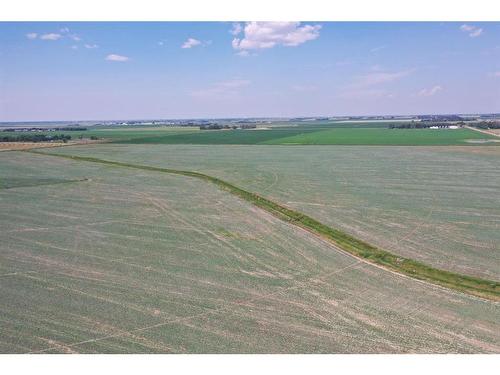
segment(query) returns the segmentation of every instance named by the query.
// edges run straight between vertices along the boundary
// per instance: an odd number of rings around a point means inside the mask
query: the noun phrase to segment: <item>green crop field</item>
[[[112,142],[117,141],[126,141],[137,138],[154,137],[160,138],[169,135],[173,135],[198,132],[199,128],[189,127],[168,127],[164,126],[152,127],[143,126],[139,127],[133,126],[116,126],[114,127],[89,127],[88,130],[82,131],[44,131],[33,133],[35,134],[54,135],[70,135],[73,140],[77,140],[80,136],[85,138],[96,137],[101,140],[104,140]],[[0,136],[14,136],[24,134],[33,134],[32,132],[25,132],[1,131]]]
[[[335,128],[331,129],[319,128],[310,128],[303,127],[278,128],[247,130],[225,130],[205,131],[176,134],[168,134],[161,136],[153,135],[145,137],[138,137],[120,142],[132,144],[257,144],[280,144],[285,145],[316,144],[347,145],[467,145],[469,141],[489,139],[494,140],[496,138],[467,129],[450,130],[408,129],[366,128]],[[500,145],[500,143],[492,142],[491,145]]]
[[[351,145],[406,145],[410,146],[427,145],[451,145],[466,144],[468,140],[487,139],[494,139],[477,132],[467,129],[457,129],[453,130],[443,129],[369,129],[346,128],[344,129],[331,129],[302,134],[266,141],[267,144],[284,144]]]
[[[499,280],[500,244],[500,175],[498,171],[500,152],[499,147],[416,147],[290,146],[248,146],[134,145],[108,145],[81,146],[53,149],[48,152],[89,156],[110,160],[175,169],[197,171],[221,178],[231,183],[279,202],[389,251],[440,268],[493,280]]]
[[[206,182],[188,177],[22,152],[0,153],[0,301],[0,352],[89,353],[179,353],[312,352],[316,353],[499,352],[498,304],[398,275],[353,258],[312,234],[289,224]],[[144,158],[152,157],[148,147],[164,147],[155,151],[165,161],[182,163],[181,146],[94,145],[96,146],[60,148],[58,152],[102,153],[122,158],[140,154]],[[206,147],[188,146],[192,154],[208,153]],[[262,165],[269,156],[263,155]]]
[[[454,130],[444,129],[433,130],[427,129],[388,129],[389,123],[381,122],[362,122],[358,123],[340,122],[307,122],[305,123],[272,123],[268,125],[259,125],[258,129],[240,130],[200,130],[194,127],[128,127],[120,126],[108,128],[90,128],[86,131],[42,132],[42,134],[55,135],[63,134],[71,135],[74,141],[81,136],[88,138],[92,137],[111,142],[130,144],[244,144],[250,145],[259,144],[292,145],[403,145],[474,145],[482,141],[486,145],[500,145],[497,137],[467,129],[458,129]],[[0,135],[18,135],[22,133],[2,132]]]

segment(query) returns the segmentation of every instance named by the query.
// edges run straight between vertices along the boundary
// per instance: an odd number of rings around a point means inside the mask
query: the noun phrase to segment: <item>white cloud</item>
[[[233,23],[232,28],[230,31],[231,34],[235,36],[239,34],[240,34],[243,29],[243,28],[240,23]]]
[[[301,26],[300,22],[247,22],[243,30],[244,36],[241,38],[234,38],[232,42],[232,47],[237,50],[251,50],[268,49],[280,45],[290,47],[294,47],[319,37],[319,32],[322,25],[305,25]]]
[[[232,97],[238,94],[239,89],[249,86],[252,82],[250,80],[240,79],[232,79],[234,80],[225,81],[216,83],[208,88],[196,90],[191,92],[191,96],[204,98],[217,97]]]
[[[77,42],[82,40],[80,36],[79,38],[79,36],[75,34],[72,34],[67,36],[74,41],[78,41]]]
[[[69,33],[70,29],[69,31],[69,28],[65,27],[63,28],[61,28],[60,31],[62,33]]]
[[[106,56],[105,60],[109,61],[124,62],[128,61],[129,59],[129,57],[116,54],[110,54]]]
[[[88,49],[93,49],[98,48],[98,45],[96,44],[84,44],[84,47]]]
[[[469,36],[473,38],[480,36],[483,33],[483,29],[481,28],[475,27],[477,26],[464,24],[460,26],[460,30],[464,32],[468,33]]]
[[[56,33],[47,33],[49,34],[44,34],[40,36],[40,39],[45,40],[58,40],[63,37],[61,36],[63,35]]]
[[[442,86],[438,85],[436,85],[431,88],[425,88],[421,90],[418,92],[418,96],[432,96],[443,90]]]
[[[469,32],[473,30],[474,30],[475,27],[470,25],[464,24],[460,26],[460,30],[464,31],[465,32]]]
[[[468,35],[471,37],[477,37],[481,35],[483,31],[483,29],[481,28],[479,28],[473,31],[473,32]]]
[[[202,44],[202,42],[196,39],[192,38],[188,38],[182,45],[181,48],[185,49],[189,49],[191,48]]]
[[[38,34],[36,33],[30,33],[26,34],[26,37],[31,40],[33,40],[37,38]]]

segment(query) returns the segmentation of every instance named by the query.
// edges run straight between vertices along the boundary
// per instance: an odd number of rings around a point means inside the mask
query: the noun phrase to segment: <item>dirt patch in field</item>
[[[494,139],[466,139],[465,142],[467,143],[482,144],[491,143],[495,143],[500,142],[500,140]]]
[[[61,142],[0,142],[0,151],[26,150],[31,149],[40,148],[57,147],[75,145],[79,145],[99,143],[104,143],[108,141],[102,140],[76,140],[65,143]]]
[[[58,146],[65,145],[64,143],[46,142],[48,143],[42,142],[36,142],[38,143],[30,142],[0,142],[0,151],[21,150],[25,150],[35,148],[57,147]]]
[[[497,135],[500,136],[500,129],[490,129],[487,131],[491,134]]]

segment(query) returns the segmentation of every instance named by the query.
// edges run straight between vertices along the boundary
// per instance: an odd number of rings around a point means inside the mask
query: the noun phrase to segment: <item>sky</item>
[[[285,117],[470,113],[500,113],[500,23],[450,22],[437,23],[271,22],[163,22],[159,23],[65,22],[1,22],[0,27],[0,121],[27,121],[260,117]]]

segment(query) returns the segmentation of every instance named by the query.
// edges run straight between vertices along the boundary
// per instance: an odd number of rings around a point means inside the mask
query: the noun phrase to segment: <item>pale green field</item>
[[[493,352],[500,352],[498,323],[500,305],[409,279],[358,261],[308,233],[281,221],[237,198],[199,180],[153,172],[115,167],[19,152],[0,153],[0,342],[0,352],[113,352],[215,353],[226,352],[306,353]],[[163,163],[178,158],[177,163],[187,162],[179,147],[175,153],[162,152]],[[100,148],[108,156],[122,156],[118,146]],[[75,152],[77,148],[65,148],[58,152]],[[145,158],[148,150],[143,148],[140,155]],[[99,148],[89,148],[96,154]]]
[[[258,193],[310,215],[315,218],[392,252],[441,268],[493,280],[500,280],[500,147],[418,147],[288,146],[115,145],[108,145],[61,148],[55,152],[96,157],[104,159],[196,171],[219,177],[238,186]]]

